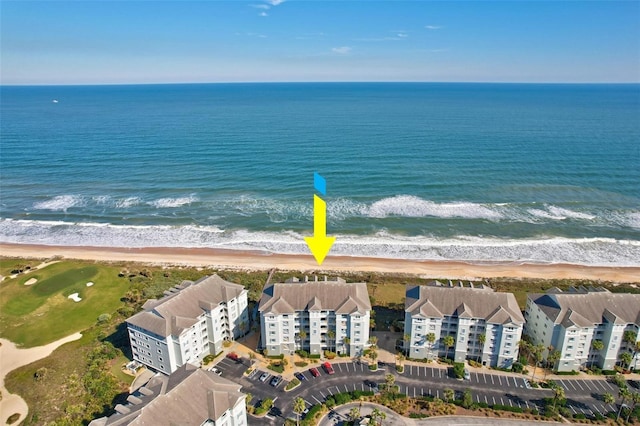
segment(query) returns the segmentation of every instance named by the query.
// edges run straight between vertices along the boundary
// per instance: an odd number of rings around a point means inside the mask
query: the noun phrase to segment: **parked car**
[[[470,380],[470,373],[468,369],[464,369],[464,380]]]
[[[301,381],[303,381],[307,380],[306,376],[302,373],[300,372],[298,372],[294,374],[297,379]]]
[[[282,378],[278,376],[274,376],[270,382],[269,384],[274,387],[277,387],[280,383],[282,380]]]
[[[325,370],[327,374],[331,375],[335,373],[334,369],[333,368],[329,362],[324,362],[322,365],[323,369]]]
[[[318,368],[313,367],[309,369],[309,370],[313,377],[317,377],[321,375],[317,369]]]
[[[236,353],[232,352],[231,352],[227,354],[226,357],[236,362],[240,362],[240,358]]]
[[[222,375],[222,371],[217,368],[218,367],[212,366],[214,367],[211,367],[207,370],[211,371],[220,376]]]
[[[267,373],[263,373],[259,378],[260,381],[262,382],[266,382],[267,378],[268,380],[269,374]]]

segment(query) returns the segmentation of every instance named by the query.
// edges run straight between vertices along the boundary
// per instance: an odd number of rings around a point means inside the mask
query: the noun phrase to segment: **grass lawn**
[[[3,281],[0,285],[0,335],[24,347],[40,346],[59,339],[75,332],[84,330],[96,322],[98,316],[103,313],[112,313],[122,305],[121,299],[129,287],[129,281],[118,277],[118,268],[110,265],[75,261],[63,261],[31,273],[21,275],[13,279]],[[79,293],[80,302],[75,302],[66,297],[73,293]],[[29,286],[23,284],[31,278],[39,279],[36,284]],[[85,286],[88,281],[95,282],[92,287]]]

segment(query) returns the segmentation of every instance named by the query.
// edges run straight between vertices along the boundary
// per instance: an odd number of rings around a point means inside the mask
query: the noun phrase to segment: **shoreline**
[[[68,259],[114,262],[128,261],[140,263],[253,270],[268,270],[273,268],[305,272],[364,272],[397,273],[424,275],[432,278],[455,279],[503,278],[576,279],[598,280],[617,282],[640,282],[640,267],[592,266],[568,264],[543,264],[512,262],[474,262],[417,260],[363,257],[328,256],[322,266],[318,266],[311,255],[279,254],[251,251],[205,248],[163,248],[155,247],[143,248],[60,246],[0,243],[0,253],[6,257],[37,258],[48,258],[59,256]]]

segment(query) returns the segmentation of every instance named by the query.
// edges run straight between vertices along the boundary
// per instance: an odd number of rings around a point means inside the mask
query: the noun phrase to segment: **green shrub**
[[[524,368],[523,364],[517,362],[512,365],[512,371],[515,373],[523,373],[521,372],[525,369]]]
[[[403,373],[404,369],[404,366],[402,365],[396,365],[396,371],[400,373]]]
[[[280,360],[284,359],[284,354],[279,354],[281,355],[272,355],[267,357],[267,358],[275,360]]]
[[[309,357],[309,353],[305,350],[297,350],[296,352],[300,357],[307,358]]]
[[[300,385],[300,381],[296,378],[294,378],[286,385],[285,390],[290,390],[294,388],[299,385]]]
[[[319,354],[310,354],[308,357],[308,358],[313,359],[320,359],[321,357],[321,355]]]
[[[577,375],[580,373],[572,369],[572,371],[566,372],[557,372],[554,374],[559,375]]]
[[[513,412],[518,413],[522,413],[523,409],[520,407],[503,405],[499,404],[496,404],[491,407],[495,410]]]
[[[411,418],[425,418],[430,417],[426,414],[422,413],[410,413],[409,416]]]
[[[97,320],[98,320],[99,323],[103,323],[107,322],[111,320],[111,315],[107,313],[102,313],[104,314],[99,315]]]
[[[9,426],[10,425],[14,423],[20,418],[20,414],[19,413],[15,413],[13,414],[7,418],[6,422]]]
[[[295,365],[298,367],[305,367],[309,365],[307,362],[301,361],[297,361],[299,362],[295,362]]]
[[[324,352],[324,356],[328,359],[330,360],[335,358],[337,353],[326,350]]]
[[[462,363],[456,363],[458,362],[454,363],[453,372],[456,378],[461,379],[464,377],[464,364]]]
[[[211,362],[215,359],[214,355],[210,354],[208,355],[207,355],[203,358],[203,362],[206,364],[210,363]]]
[[[602,370],[602,374],[606,376],[614,376],[618,373],[614,370]]]
[[[369,365],[368,366],[369,370],[374,371],[376,371],[378,369],[377,364],[371,364]]]
[[[281,363],[277,363],[271,362],[268,367],[269,369],[278,373],[283,373],[284,369],[284,365]]]

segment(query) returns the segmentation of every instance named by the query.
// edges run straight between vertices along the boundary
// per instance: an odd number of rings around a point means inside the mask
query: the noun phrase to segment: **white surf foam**
[[[132,207],[137,205],[140,204],[141,200],[139,197],[129,197],[125,198],[116,200],[114,206],[119,209],[124,209]]]
[[[538,218],[557,220],[564,220],[568,217],[561,215],[555,214],[548,211],[543,210],[539,209],[527,209],[528,212],[532,215]],[[535,223],[539,221],[531,221]]]
[[[495,220],[501,219],[503,217],[501,213],[481,204],[467,202],[445,203],[437,203],[414,196],[406,195],[400,195],[375,201],[368,209],[368,216],[375,218],[383,218],[391,216],[410,217],[430,217],[452,218],[456,217],[463,218],[473,218]]]
[[[43,201],[34,203],[33,208],[39,210],[64,211],[66,212],[69,208],[81,206],[85,204],[85,201],[83,197],[76,195],[60,195],[52,198],[48,200]]]
[[[595,216],[587,213],[577,212],[572,210],[551,205],[552,206],[548,206],[548,211],[553,215],[558,216],[562,216],[566,218],[580,219],[585,220],[591,220],[595,219]]]
[[[191,195],[187,197],[169,198],[163,198],[152,201],[148,203],[148,204],[157,208],[175,208],[190,204],[198,201],[199,199],[195,195]]]
[[[506,239],[491,237],[463,236],[441,239],[428,236],[406,236],[384,231],[371,235],[335,235],[338,239],[330,254],[335,255],[432,260],[537,262],[542,263],[566,263],[611,266],[640,266],[640,241],[602,238],[566,238],[543,236],[527,239]],[[275,232],[239,230],[225,230],[212,226],[128,226],[85,223],[81,224],[50,222],[0,220],[0,241],[11,243],[22,243],[79,246],[116,247],[202,247],[265,251],[274,253],[309,254],[301,233],[290,231]]]

